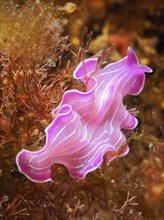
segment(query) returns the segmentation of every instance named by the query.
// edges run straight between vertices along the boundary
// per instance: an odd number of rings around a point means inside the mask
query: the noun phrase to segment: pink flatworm
[[[130,48],[128,48],[128,55],[119,61],[108,65],[100,69],[96,68],[98,59],[94,58],[87,59],[83,62],[79,64],[74,72],[74,78],[82,80],[86,87],[86,92],[75,90],[66,91],[58,107],[52,111],[53,120],[49,126],[45,129],[46,137],[46,142],[44,147],[39,151],[33,152],[23,149],[19,152],[16,158],[16,162],[20,172],[27,176],[31,180],[35,182],[45,182],[51,180],[51,167],[54,163],[63,164],[68,170],[71,177],[82,179],[80,178],[85,178],[86,174],[98,168],[102,162],[104,154],[107,152],[116,152],[118,148],[126,142],[126,138],[120,129],[134,129],[137,125],[137,119],[129,113],[123,103],[123,97],[127,95],[136,95],[140,93],[143,88],[145,79],[144,72],[153,72],[149,67],[140,65],[134,51]],[[107,154],[107,164],[117,157],[123,156],[127,154],[130,149],[126,145],[118,155]]]

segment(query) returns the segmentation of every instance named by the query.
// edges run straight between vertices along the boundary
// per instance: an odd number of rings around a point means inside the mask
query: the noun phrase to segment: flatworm
[[[126,138],[122,132],[122,129],[133,130],[137,125],[137,119],[129,113],[123,103],[124,96],[129,95],[136,95],[140,93],[143,88],[145,79],[144,72],[153,72],[149,67],[140,65],[134,51],[129,47],[127,56],[119,61],[108,65],[100,69],[96,68],[98,59],[94,58],[87,59],[78,65],[74,72],[74,78],[77,79],[82,80],[86,88],[86,92],[75,90],[66,91],[58,107],[52,111],[53,120],[49,126],[45,129],[46,137],[46,142],[44,147],[39,151],[33,152],[23,149],[19,152],[16,158],[16,161],[19,171],[25,175],[31,180],[35,182],[45,182],[51,180],[51,166],[55,163],[62,164],[68,169],[70,176],[80,179],[84,178],[90,172],[99,167],[102,162],[104,154],[108,152],[117,152],[120,146],[126,142]],[[117,157],[125,156],[129,151],[129,147],[125,146],[118,154],[107,154],[107,164],[108,164]]]

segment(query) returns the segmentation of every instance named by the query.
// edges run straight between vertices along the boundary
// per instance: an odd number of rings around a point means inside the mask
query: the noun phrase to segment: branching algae
[[[31,180],[35,182],[45,182],[51,180],[51,166],[55,163],[62,164],[68,169],[70,176],[81,179],[86,177],[85,176],[90,172],[98,168],[102,162],[104,154],[107,154],[107,165],[111,161],[118,157],[124,156],[128,153],[129,149],[128,145],[124,145],[126,138],[122,132],[122,129],[133,130],[137,125],[137,120],[126,108],[123,103],[124,96],[129,95],[136,95],[140,93],[144,86],[145,72],[153,72],[149,67],[140,65],[134,51],[130,48],[128,48],[128,55],[119,61],[108,65],[101,69],[97,68],[97,58],[91,58],[80,63],[74,72],[74,78],[82,80],[86,88],[86,92],[75,90],[66,91],[58,107],[52,111],[53,120],[49,126],[45,129],[46,137],[46,141],[45,145],[40,151],[32,152],[24,149],[19,152],[16,158],[16,162],[20,172],[27,176]],[[121,145],[125,146],[119,150]]]

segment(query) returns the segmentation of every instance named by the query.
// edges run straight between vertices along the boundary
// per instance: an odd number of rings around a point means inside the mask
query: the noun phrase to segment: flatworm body
[[[74,73],[74,78],[82,80],[86,87],[86,92],[75,90],[66,91],[59,106],[52,112],[53,120],[51,124],[45,129],[46,137],[46,141],[45,145],[40,151],[32,152],[24,149],[19,152],[16,159],[16,162],[20,172],[24,174],[31,180],[35,182],[45,182],[51,180],[51,167],[54,163],[63,164],[68,170],[71,177],[82,179],[80,178],[85,178],[86,174],[98,168],[102,162],[104,154],[107,152],[115,152],[127,141],[121,130],[122,129],[134,129],[137,125],[137,119],[129,113],[123,103],[124,96],[129,95],[136,95],[140,93],[143,88],[145,79],[144,72],[153,72],[149,67],[140,65],[134,51],[130,48],[128,48],[128,55],[119,61],[108,65],[101,69],[97,69],[97,58],[90,58],[79,64]],[[118,157],[126,155],[130,149],[126,145],[117,155],[107,154],[107,163]]]

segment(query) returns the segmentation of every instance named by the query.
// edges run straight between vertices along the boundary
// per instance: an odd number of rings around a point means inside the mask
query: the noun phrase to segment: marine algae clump
[[[29,3],[29,1],[25,1],[24,5],[20,5],[5,3],[1,7],[0,19],[1,27],[0,46],[2,51],[10,52],[14,56],[24,58],[26,62],[30,61],[41,62],[51,62],[59,57],[63,47],[65,47],[66,38],[60,36],[67,21],[59,15],[59,10],[52,4],[46,4],[38,2]]]

